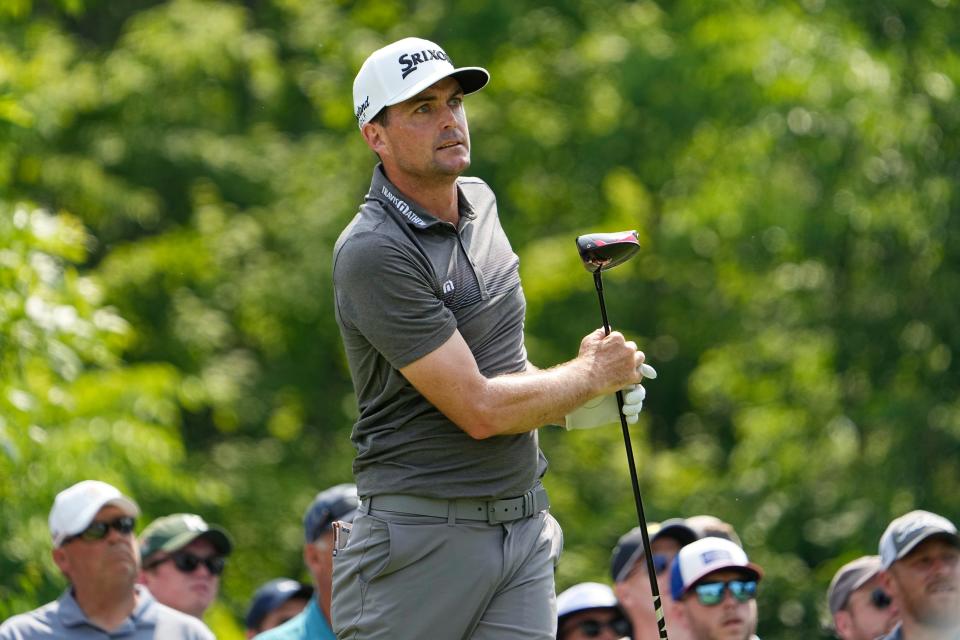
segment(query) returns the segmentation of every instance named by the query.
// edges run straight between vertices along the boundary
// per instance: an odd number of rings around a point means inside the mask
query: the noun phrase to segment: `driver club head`
[[[580,256],[587,271],[591,273],[608,270],[630,259],[640,248],[637,232],[633,230],[619,232],[586,234],[577,237],[576,242]]]

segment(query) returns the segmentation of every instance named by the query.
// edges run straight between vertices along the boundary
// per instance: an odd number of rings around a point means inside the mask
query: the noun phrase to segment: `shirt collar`
[[[386,208],[395,212],[411,226],[420,229],[425,229],[443,222],[424,210],[401,192],[387,177],[384,172],[382,163],[378,163],[373,172],[370,189],[367,197],[383,203]],[[472,219],[476,217],[474,209],[458,183],[458,202],[461,218]]]
[[[156,608],[149,606],[155,601],[152,595],[143,585],[135,585],[138,598],[137,603],[133,611],[120,629],[114,631],[119,631],[127,625],[142,626],[153,626],[156,622]],[[75,599],[72,586],[66,589],[59,600],[60,604],[58,614],[64,627],[76,627],[81,625],[96,626],[87,617]]]
[[[84,624],[88,624],[88,620],[74,597],[72,586],[66,589],[59,599],[58,615],[64,627],[72,627]]]
[[[326,637],[325,631],[331,628],[319,607],[316,596],[313,596],[305,612],[306,619],[305,623],[307,633],[305,634],[307,638],[321,638]]]

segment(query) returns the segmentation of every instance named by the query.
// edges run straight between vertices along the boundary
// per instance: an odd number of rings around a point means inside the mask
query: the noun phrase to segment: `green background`
[[[958,181],[960,177],[960,15],[954,0],[803,1],[493,1],[484,3],[290,0],[204,1],[6,0],[0,4],[0,619],[56,598],[64,584],[50,558],[46,518],[54,494],[77,480],[94,477],[114,483],[139,501],[147,518],[189,510],[228,528],[238,543],[209,623],[222,639],[241,638],[241,617],[256,585],[278,575],[302,577],[300,514],[318,490],[350,479],[349,431],[356,407],[332,312],[331,245],[365,194],[374,158],[361,141],[352,115],[351,83],[363,59],[376,47],[412,34],[439,41],[457,64],[486,66],[491,85],[466,101],[473,137],[473,167],[497,192],[502,220],[519,256],[528,304],[527,345],[533,362],[544,367],[574,357],[580,337],[600,324],[595,292],[572,243],[579,233],[636,228],[643,253],[604,278],[610,321],[639,343],[659,372],[633,435],[649,520],[708,512],[735,524],[751,557],[764,567],[759,634],[767,640],[823,637],[824,590],[837,566],[872,551],[889,519],[918,506],[957,520],[960,316]],[[567,539],[557,588],[587,579],[607,581],[610,548],[637,521],[619,429],[572,433],[549,427],[540,433],[551,467],[545,482]]]

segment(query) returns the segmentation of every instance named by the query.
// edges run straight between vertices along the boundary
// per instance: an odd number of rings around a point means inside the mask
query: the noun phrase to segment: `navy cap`
[[[314,590],[312,586],[306,585],[288,578],[278,578],[265,583],[256,590],[245,618],[245,625],[247,629],[257,629],[265,617],[272,611],[291,599],[297,597],[309,600],[312,596]]]
[[[310,543],[315,541],[323,534],[332,528],[333,522],[339,520],[351,522],[356,514],[359,504],[356,485],[348,483],[343,483],[332,487],[318,493],[306,511],[304,517],[304,526],[305,542]]]

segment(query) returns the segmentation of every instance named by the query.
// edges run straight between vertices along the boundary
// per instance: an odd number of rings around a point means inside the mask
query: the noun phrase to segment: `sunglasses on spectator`
[[[656,553],[652,555],[652,559],[656,575],[661,575],[668,567],[670,563],[671,558],[665,555]]]
[[[873,590],[870,597],[870,602],[876,609],[881,610],[888,608],[892,603],[892,599],[883,589],[878,587]]]
[[[210,574],[218,576],[224,571],[226,561],[224,557],[218,556],[201,557],[189,552],[177,552],[153,562],[146,566],[147,569],[151,569],[168,561],[172,561],[177,570],[183,573],[192,573],[202,564],[206,567]]]
[[[82,539],[88,541],[95,541],[103,539],[108,536],[110,529],[114,529],[122,535],[127,535],[132,533],[135,527],[135,518],[127,516],[122,516],[110,521],[94,521],[85,529],[81,532],[65,539],[63,545],[77,539]]]
[[[724,593],[727,589],[737,602],[746,602],[756,597],[757,585],[757,580],[731,580],[725,582],[721,581],[701,583],[695,586],[694,590],[700,603],[706,606],[712,606],[720,604],[724,598]]]
[[[610,628],[619,638],[630,634],[631,630],[629,622],[624,617],[618,617],[608,621],[602,621],[594,619],[589,619],[583,620],[573,626],[583,635],[591,638],[600,636],[605,628]]]
[[[671,558],[665,555],[654,553],[652,557],[655,573],[658,575],[662,575],[664,571],[668,568]],[[636,571],[641,570],[646,571],[645,566],[645,559],[642,553],[638,559],[633,565],[627,575],[632,576]]]

